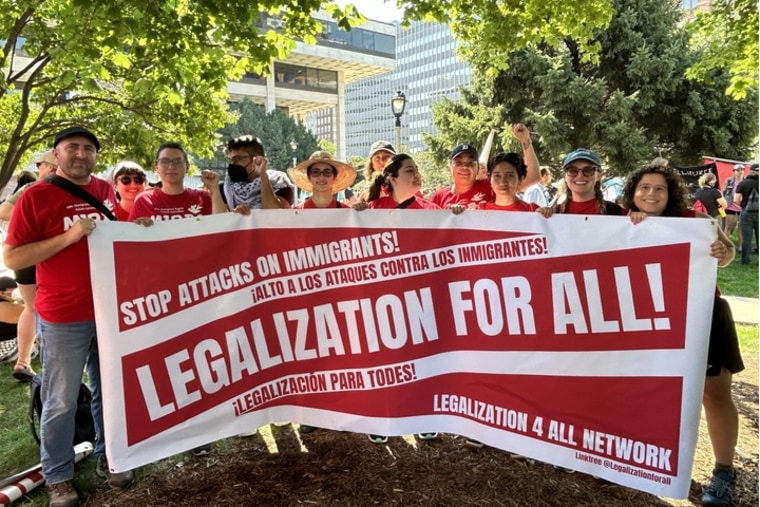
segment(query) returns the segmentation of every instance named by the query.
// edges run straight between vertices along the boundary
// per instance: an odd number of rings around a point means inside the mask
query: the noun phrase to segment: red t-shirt
[[[562,212],[568,214],[597,215],[601,214],[598,208],[596,199],[592,199],[590,200],[581,202],[573,201],[569,201],[559,207]],[[627,210],[626,210],[615,203],[609,201],[605,201],[607,215],[618,216],[627,214]]]
[[[294,205],[293,206],[294,209],[326,209],[333,208],[337,209],[342,208],[348,208],[350,207],[342,203],[338,203],[335,197],[334,197],[329,205],[325,208],[321,208],[315,205],[311,197],[309,197],[302,202]]]
[[[565,213],[571,214],[595,215],[600,214],[598,207],[596,198],[591,200],[580,202],[571,200],[566,203]]]
[[[434,195],[431,201],[440,207],[448,209],[453,205],[461,205],[469,209],[481,209],[486,203],[495,200],[495,195],[488,180],[477,180],[473,186],[469,191],[459,194],[454,194],[451,187],[439,190]]]
[[[129,222],[141,217],[150,217],[155,222],[196,217],[202,215],[210,215],[212,211],[211,195],[206,191],[187,188],[180,194],[170,195],[163,192],[159,187],[152,191],[143,193],[138,196],[129,215]]]
[[[390,196],[384,196],[369,202],[369,207],[372,209],[393,209],[398,208],[399,204]],[[413,200],[405,209],[442,209],[438,205],[419,196],[420,195],[415,195]]]
[[[89,321],[94,319],[94,311],[89,264],[89,253],[87,239],[83,239],[38,264],[36,268],[37,291],[35,307],[40,317],[49,322],[62,323]],[[104,222],[108,219],[89,204],[65,190],[43,180],[25,190],[16,204],[6,240],[8,245],[19,246],[51,238],[62,234],[81,218],[90,218]],[[90,183],[81,187],[94,196],[112,211],[118,206],[112,185],[98,177],[92,177]]]
[[[123,209],[121,205],[117,204],[115,207],[114,211],[114,215],[115,215],[118,221],[128,221],[129,217],[129,212]]]
[[[493,202],[486,203],[483,209],[487,210],[504,211],[513,211],[526,212],[535,211],[540,207],[534,203],[528,203],[517,198],[514,203],[510,205],[498,205]]]

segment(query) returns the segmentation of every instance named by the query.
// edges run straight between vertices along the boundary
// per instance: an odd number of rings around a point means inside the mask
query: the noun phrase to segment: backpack
[[[91,410],[92,393],[86,384],[81,383],[79,393],[77,399],[77,408],[75,418],[75,431],[73,445],[86,441],[94,443],[96,436],[94,422]],[[36,426],[36,419],[41,420],[42,409],[41,394],[41,375],[35,375],[30,384],[30,403],[28,417],[32,435],[37,443],[40,444],[40,438]]]
[[[696,199],[693,204],[692,209],[694,212],[700,212],[706,214],[710,214],[707,212],[707,208],[704,205],[701,200],[697,199]]]
[[[758,192],[757,188],[753,188],[747,200],[746,205],[744,209],[747,211],[758,211],[759,208],[758,203]]]

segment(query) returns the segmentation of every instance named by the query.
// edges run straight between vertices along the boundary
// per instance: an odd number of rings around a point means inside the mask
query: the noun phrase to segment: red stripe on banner
[[[122,364],[129,446],[135,444],[220,404],[230,403],[237,414],[261,406],[253,397],[257,387],[290,374],[306,386],[291,403],[334,408],[341,398],[349,401],[350,413],[372,416],[378,405],[360,400],[375,400],[368,392],[327,394],[317,385],[330,379],[311,376],[312,372],[373,367],[406,361],[413,366],[413,360],[452,351],[598,351],[680,349],[684,347],[689,245],[678,244],[554,258],[496,259],[463,267],[453,263],[453,267],[434,272],[409,268],[414,276],[397,276],[367,284],[339,283],[328,287],[326,273],[320,273],[323,290],[278,299],[250,293],[251,307],[123,357]],[[452,247],[451,254],[459,262],[465,254]],[[383,266],[383,260],[374,265],[378,273],[396,263]],[[676,422],[679,412],[676,408],[667,416]],[[328,400],[325,404],[311,405],[314,399]],[[396,376],[414,376],[408,370]],[[307,389],[316,377],[316,389]],[[626,384],[632,379],[616,379]],[[323,392],[318,397],[308,392]]]

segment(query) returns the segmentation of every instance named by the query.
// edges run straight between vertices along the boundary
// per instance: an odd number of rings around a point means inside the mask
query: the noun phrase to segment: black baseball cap
[[[460,144],[453,150],[450,156],[450,160],[454,159],[458,156],[463,153],[468,153],[476,159],[478,158],[478,154],[476,149],[473,145],[467,144]]]
[[[96,148],[96,152],[100,150],[100,144],[96,136],[86,128],[78,126],[74,126],[63,130],[56,134],[54,142],[54,148],[62,141],[65,139],[76,136],[80,136],[85,137],[91,140],[94,144]]]

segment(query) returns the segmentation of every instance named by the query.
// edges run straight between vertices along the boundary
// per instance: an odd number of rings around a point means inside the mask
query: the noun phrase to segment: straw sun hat
[[[308,192],[313,191],[312,184],[308,177],[307,172],[308,168],[312,165],[319,162],[329,165],[335,169],[337,173],[332,188],[333,194],[346,189],[354,182],[356,175],[356,170],[349,165],[336,160],[333,155],[326,151],[316,151],[309,158],[295,167],[288,170],[288,173],[292,181],[300,188]]]

